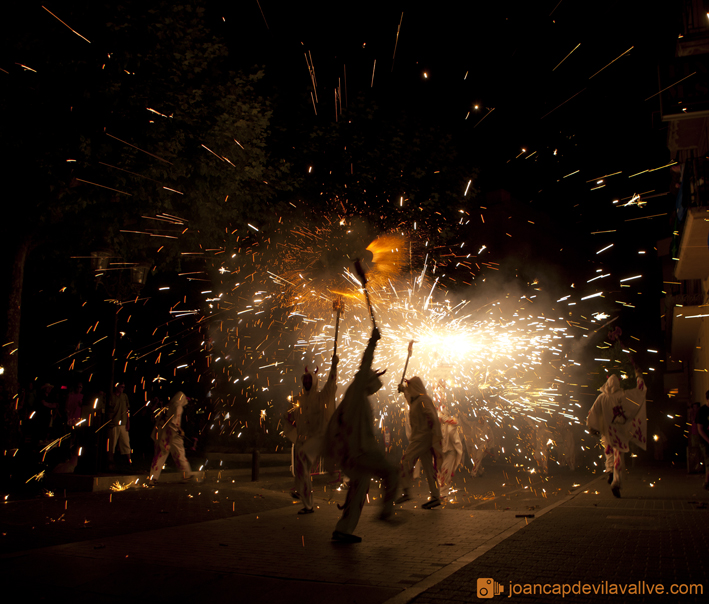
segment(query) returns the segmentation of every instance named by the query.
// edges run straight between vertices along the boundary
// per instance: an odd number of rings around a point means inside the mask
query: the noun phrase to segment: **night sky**
[[[210,9],[226,20],[214,25],[225,35],[233,59],[241,65],[258,64],[266,66],[266,84],[272,87],[277,109],[285,119],[291,116],[317,124],[335,120],[333,90],[346,79],[349,100],[360,95],[379,106],[382,116],[407,114],[417,119],[416,128],[435,128],[449,136],[461,165],[480,168],[476,183],[483,201],[490,192],[505,188],[529,215],[550,219],[549,226],[564,245],[587,245],[579,253],[584,256],[603,247],[606,239],[591,232],[616,229],[624,241],[648,245],[671,234],[672,200],[659,195],[642,208],[617,209],[612,200],[628,200],[636,193],[660,195],[669,191],[669,170],[652,172],[629,181],[628,176],[670,163],[665,126],[660,119],[658,65],[672,59],[682,17],[673,3],[663,3],[650,10],[641,2],[551,3],[514,2],[495,6],[478,3],[460,3],[421,10],[394,3],[358,3],[357,8],[320,3],[288,8],[263,4],[235,9]],[[303,52],[311,55],[321,96],[317,119],[309,103],[309,77]],[[506,242],[508,249],[550,246],[546,256],[562,248],[530,232],[523,241]],[[627,223],[626,219],[668,212],[667,217]],[[599,189],[594,179],[618,172]],[[622,263],[628,260],[621,252],[616,259]]]

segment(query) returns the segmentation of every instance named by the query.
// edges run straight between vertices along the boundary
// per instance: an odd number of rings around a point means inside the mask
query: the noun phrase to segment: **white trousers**
[[[116,446],[118,443],[120,454],[130,456],[131,452],[129,435],[128,431],[124,425],[112,427],[109,436],[109,452],[112,456],[115,452]]]
[[[300,442],[296,442],[294,448],[294,489],[298,494],[303,504],[306,509],[313,509],[313,504],[312,484],[311,473],[312,463],[304,450],[303,446]]]
[[[172,454],[173,459],[178,469],[184,473],[186,478],[192,474],[190,466],[185,454],[183,439],[180,434],[169,429],[165,429],[162,437],[155,444],[155,455],[151,467],[151,479],[158,480],[164,465],[169,454]]]

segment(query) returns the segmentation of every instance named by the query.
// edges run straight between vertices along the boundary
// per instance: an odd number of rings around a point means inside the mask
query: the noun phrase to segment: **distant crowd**
[[[108,396],[101,390],[85,392],[82,380],[75,379],[69,383],[57,385],[47,382],[32,382],[13,399],[2,392],[3,421],[1,439],[2,449],[12,457],[21,456],[30,464],[30,457],[47,471],[62,472],[84,471],[91,472],[126,470],[137,460],[144,466],[153,460],[154,452],[154,435],[161,411],[164,412],[169,401],[164,401],[156,395],[137,409],[131,409],[131,400],[123,382],[118,382]],[[190,424],[186,422],[189,433],[195,432]],[[188,438],[191,447],[196,438]]]

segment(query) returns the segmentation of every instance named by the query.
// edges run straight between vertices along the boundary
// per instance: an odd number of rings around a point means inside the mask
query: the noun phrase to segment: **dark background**
[[[449,246],[463,240],[489,248],[485,258],[503,269],[488,282],[502,288],[515,279],[527,285],[538,278],[550,300],[568,294],[571,283],[582,292],[596,290],[585,284],[599,269],[618,278],[642,273],[645,278],[587,310],[610,310],[625,333],[641,337],[644,348],[661,346],[658,311],[661,284],[655,242],[672,235],[674,202],[669,167],[630,178],[633,174],[670,163],[661,116],[657,66],[671,59],[682,22],[678,2],[563,2],[445,3],[413,8],[406,3],[205,2],[207,30],[227,45],[229,69],[265,73],[255,88],[270,104],[268,158],[290,167],[267,197],[244,201],[246,222],[250,208],[269,211],[294,200],[303,208],[290,217],[313,225],[333,210],[333,199],[348,199],[346,214],[366,217],[372,237],[420,215],[425,231]],[[106,29],[114,7],[91,1],[45,5],[93,43],[87,45],[37,5],[13,3],[4,22],[0,77],[11,83],[3,93],[17,106],[20,98],[36,104],[33,118],[6,113],[13,137],[23,137],[23,129],[39,139],[43,129],[65,129],[69,140],[74,125],[46,112],[65,98],[88,99],[103,77],[89,67],[100,53],[140,45],[141,41]],[[89,263],[70,259],[87,253],[105,225],[72,214],[29,256],[24,293],[21,381],[67,379],[67,365],[57,361],[81,348],[86,330],[98,320],[109,321],[111,312],[100,306],[106,292],[96,289]],[[141,295],[148,299],[120,345],[122,354],[154,345],[147,335],[166,322],[167,310],[180,298],[199,306],[202,283],[186,282],[177,275],[205,265],[183,261],[155,269]],[[194,362],[187,382],[196,394],[205,397],[209,388],[195,378],[210,373],[203,360],[209,348],[209,332],[193,318],[174,328],[185,336],[176,339],[168,368],[135,370],[150,382],[159,370],[171,380],[150,388],[173,390],[174,367],[186,359]],[[14,237],[13,207],[53,186],[50,179],[20,157],[5,165],[2,240],[5,247]],[[19,63],[36,66],[44,78],[56,79],[57,98],[45,88],[40,99],[16,77]],[[61,55],[89,65],[70,81],[40,68]],[[81,367],[83,375],[96,371],[104,384],[109,349],[89,355]],[[464,271],[450,270],[450,289],[466,296]],[[317,82],[317,116],[313,109],[308,61],[312,61]],[[73,327],[51,331],[45,326],[69,316]],[[647,205],[619,207],[637,193],[642,193]],[[390,202],[401,194],[412,201],[399,212]],[[133,15],[143,4],[123,1],[118,7]],[[454,227],[461,206],[471,220],[460,228]],[[114,226],[137,218],[116,210]],[[618,172],[603,188],[593,190],[599,177]],[[89,122],[97,111],[87,99],[82,107]],[[161,14],[168,4],[157,2],[146,5]],[[619,308],[613,301],[626,300],[636,308]],[[171,285],[171,294],[161,297],[158,287]],[[81,304],[94,300],[97,310],[87,311]],[[601,256],[595,253],[612,242],[615,247]],[[38,154],[55,152],[38,144]]]

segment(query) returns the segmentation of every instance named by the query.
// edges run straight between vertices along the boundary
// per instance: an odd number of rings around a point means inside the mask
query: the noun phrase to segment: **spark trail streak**
[[[92,43],[86,38],[80,34],[72,28],[62,20],[50,11],[44,6],[41,7],[71,31],[84,40],[89,43]]]

